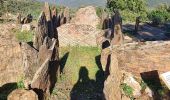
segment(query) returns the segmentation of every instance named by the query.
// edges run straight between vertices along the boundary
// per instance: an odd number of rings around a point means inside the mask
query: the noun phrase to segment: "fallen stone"
[[[30,90],[17,89],[15,90],[11,93],[9,94],[8,99],[9,100],[38,100],[38,96],[34,91]]]

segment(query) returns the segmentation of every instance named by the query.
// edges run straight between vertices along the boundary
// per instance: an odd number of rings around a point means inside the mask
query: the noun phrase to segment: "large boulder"
[[[88,6],[84,8],[80,8],[76,13],[75,16],[71,21],[73,23],[77,24],[81,24],[90,25],[96,28],[97,26],[100,22],[100,20],[96,13],[95,7],[91,6]]]
[[[38,96],[34,91],[30,90],[31,91],[21,89],[17,89],[15,90],[11,93],[9,94],[8,99],[9,100],[38,100]]]
[[[96,36],[99,32],[98,30],[93,27],[89,25],[79,25],[71,23],[67,23],[69,24],[65,24],[57,28],[58,32],[58,34],[60,46],[65,46],[69,45],[73,46],[77,45],[86,46],[94,46],[98,45],[96,43]]]
[[[11,30],[14,28],[16,28],[16,25],[14,24],[8,23],[10,24],[0,24],[1,28],[0,26],[0,33],[1,31],[0,38],[0,66],[1,64],[0,69],[0,86],[5,85],[3,84],[17,82],[18,78],[20,78],[22,74],[23,67],[21,66],[22,64],[22,55],[20,46]]]

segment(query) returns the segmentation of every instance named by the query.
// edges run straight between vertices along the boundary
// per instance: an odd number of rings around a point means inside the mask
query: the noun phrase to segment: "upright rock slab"
[[[120,86],[121,74],[119,69],[118,66],[118,61],[116,52],[112,52],[111,57],[111,64],[109,72],[110,70],[110,74],[104,84],[104,91],[105,99],[108,100],[121,100],[121,94],[120,89],[121,91]]]
[[[52,13],[49,5],[46,1],[45,3],[44,10],[43,10],[45,14],[47,22],[48,30],[48,36],[52,39],[54,36],[54,29],[52,19]]]
[[[34,41],[34,45],[37,50],[39,50],[40,47],[43,43],[45,37],[48,36],[48,27],[46,17],[44,12],[41,12],[40,16],[38,20],[38,21],[37,31],[35,32],[37,32],[34,39],[36,39]]]

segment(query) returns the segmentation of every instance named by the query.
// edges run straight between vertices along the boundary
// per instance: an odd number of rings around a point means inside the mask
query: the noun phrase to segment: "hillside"
[[[170,5],[170,0],[148,0],[148,5],[152,7],[154,7],[162,3],[166,3]]]
[[[104,7],[106,3],[106,0],[48,0],[48,1],[52,3],[55,2],[58,4],[56,5],[62,5],[67,6],[73,8],[81,7],[82,6],[91,5]],[[148,0],[148,6],[150,7],[154,7],[160,4],[161,3],[165,3],[170,4],[170,0]],[[43,1],[43,2],[47,0],[37,0],[38,1]]]

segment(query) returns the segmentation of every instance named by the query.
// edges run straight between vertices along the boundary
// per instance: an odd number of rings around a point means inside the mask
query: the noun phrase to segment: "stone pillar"
[[[112,46],[117,45],[121,45],[123,43],[124,37],[123,39],[122,28],[122,19],[118,10],[115,10],[114,21],[114,36],[113,37],[115,38],[112,38],[111,43]]]
[[[135,30],[135,34],[137,34],[139,29],[139,25],[141,21],[141,17],[139,16],[140,17],[136,17]]]
[[[21,24],[21,15],[22,14],[18,13],[17,18],[17,24]]]
[[[109,69],[110,73],[110,74],[104,83],[104,91],[105,99],[108,100],[121,100],[121,91],[120,86],[121,74],[119,69],[117,55],[115,51],[113,53],[112,51],[111,58],[111,64]]]

